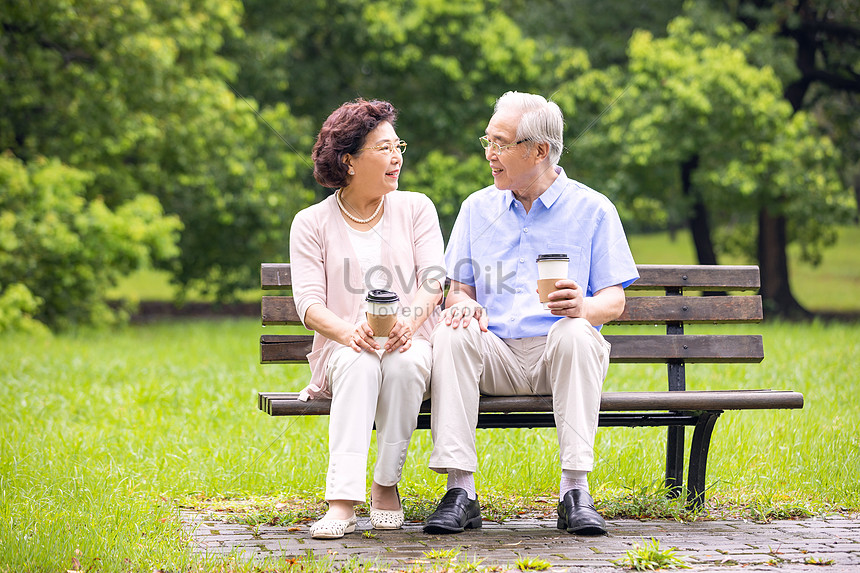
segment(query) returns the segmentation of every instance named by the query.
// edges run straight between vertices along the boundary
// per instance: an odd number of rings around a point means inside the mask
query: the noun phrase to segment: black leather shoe
[[[481,528],[482,522],[479,504],[477,500],[469,500],[466,490],[459,488],[453,488],[446,493],[435,510],[427,519],[423,528],[424,532],[430,534],[448,534],[462,532],[466,529],[474,529]]]
[[[557,509],[558,515],[557,528],[565,530],[569,533],[581,535],[606,535],[606,525],[604,520],[596,510],[593,499],[587,491],[577,489],[567,491]]]

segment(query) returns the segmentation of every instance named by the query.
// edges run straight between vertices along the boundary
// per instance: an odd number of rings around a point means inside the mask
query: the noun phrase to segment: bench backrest
[[[761,285],[758,266],[696,265],[638,265],[640,279],[626,290],[641,291],[641,296],[628,296],[624,314],[610,324],[619,325],[648,324],[665,326],[665,334],[605,335],[612,346],[610,357],[611,362],[668,364],[668,390],[685,390],[684,364],[702,362],[760,362],[764,357],[762,335],[690,335],[684,333],[684,325],[700,323],[741,323],[760,322],[763,317],[761,297],[757,295],[732,295],[726,293],[738,291],[757,291]],[[261,363],[305,363],[312,344],[312,334],[261,336]],[[301,325],[292,296],[280,294],[262,296],[261,315],[263,325]],[[292,281],[289,264],[266,263],[261,266],[261,285],[263,290],[291,291]]]

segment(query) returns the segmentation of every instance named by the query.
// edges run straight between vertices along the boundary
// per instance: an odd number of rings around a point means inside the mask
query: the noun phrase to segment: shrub
[[[178,255],[177,242],[181,224],[176,216],[165,216],[158,200],[150,195],[140,195],[111,211],[100,197],[87,197],[87,185],[92,179],[92,174],[64,165],[60,161],[41,158],[27,164],[8,153],[0,156],[0,278],[0,330],[32,328],[35,322],[40,322],[55,330],[79,324],[101,325],[124,319],[124,310],[108,306],[106,292],[121,276],[159,260],[167,260]]]

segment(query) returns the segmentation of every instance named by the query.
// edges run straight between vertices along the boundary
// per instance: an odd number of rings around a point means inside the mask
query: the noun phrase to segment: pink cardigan
[[[352,247],[343,218],[333,195],[295,215],[290,232],[290,256],[293,294],[299,316],[304,324],[306,312],[312,304],[321,303],[339,317],[356,324],[365,319],[359,313],[366,290],[357,257]],[[443,284],[446,276],[443,254],[443,242],[435,206],[424,194],[394,190],[384,196],[384,228],[382,240],[382,265],[389,270],[393,281],[391,289],[399,295],[402,306],[410,305],[422,284],[430,278]],[[308,357],[312,374],[310,384],[301,392],[301,399],[330,396],[325,375],[327,362],[331,354],[340,344],[315,333],[312,350]],[[415,334],[416,338],[428,340],[441,312],[437,310],[426,320]]]

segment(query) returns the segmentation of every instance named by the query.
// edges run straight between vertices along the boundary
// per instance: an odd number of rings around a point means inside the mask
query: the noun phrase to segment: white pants
[[[475,473],[478,468],[475,435],[480,394],[503,396],[520,395],[550,395],[557,429],[562,470],[589,471],[593,470],[593,447],[598,421],[601,393],[609,362],[610,345],[597,330],[584,319],[563,318],[554,324],[546,337],[502,340],[491,332],[481,332],[475,319],[467,327],[454,329],[440,321],[433,334],[433,365],[431,389],[432,416],[431,425],[434,446],[429,465],[434,471],[445,473],[451,468]]]
[[[364,351],[357,353],[348,346],[335,350],[328,361],[327,375],[332,395],[329,429],[329,460],[325,496],[327,500],[342,500],[365,501],[367,461],[374,421],[377,429],[377,460],[373,478],[379,485],[392,486],[399,482],[411,436],[416,427],[420,405],[428,390],[432,353],[429,342],[414,338],[411,348],[405,352],[379,353]]]

